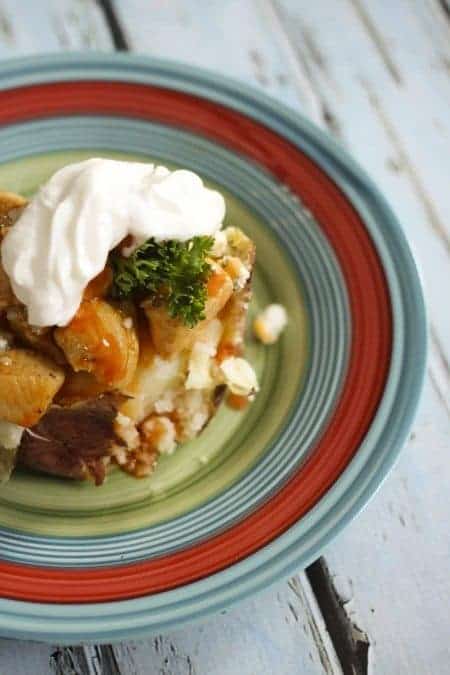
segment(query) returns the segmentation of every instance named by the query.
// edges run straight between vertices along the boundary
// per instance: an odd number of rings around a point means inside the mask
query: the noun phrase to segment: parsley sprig
[[[213,244],[213,237],[197,236],[185,242],[171,240],[162,242],[150,239],[139,247],[127,258],[115,252],[111,256],[111,263],[113,271],[113,282],[112,293],[114,297],[123,298],[138,296],[151,299],[156,305],[165,304],[172,318],[179,318],[186,326],[193,327],[203,318],[207,296],[206,283],[211,271],[211,267],[207,260],[207,255]]]

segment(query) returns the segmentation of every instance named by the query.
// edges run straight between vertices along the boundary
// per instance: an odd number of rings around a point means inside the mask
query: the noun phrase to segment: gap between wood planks
[[[104,15],[105,21],[111,33],[115,49],[119,51],[128,51],[130,48],[124,31],[112,5],[111,0],[96,0],[97,3]]]
[[[121,675],[121,671],[118,664],[113,647],[110,645],[101,645],[97,646],[79,646],[59,648],[54,651],[50,658],[50,665],[56,675]]]
[[[450,22],[450,0],[438,0],[438,2],[447,18]]]
[[[307,61],[295,43],[285,29],[283,20],[280,9],[277,4],[270,0],[266,0],[265,5],[265,10],[274,25],[277,32],[282,34],[283,38],[280,43],[284,46],[290,63],[295,61],[296,65],[294,72],[295,77],[300,80],[299,84],[300,88],[306,79],[309,89],[316,104],[315,107],[319,109],[319,115],[314,115],[313,121],[326,130],[335,137],[341,138],[341,130],[339,121],[330,109],[328,103],[323,96],[318,86],[313,73]],[[302,36],[311,53],[311,57],[322,70],[325,67],[320,55],[315,48],[310,36],[306,31],[302,31]]]
[[[370,641],[368,635],[353,622],[346,610],[346,603],[337,592],[330,571],[324,558],[322,557],[309,566],[305,571],[314,593],[341,665],[344,675],[367,675],[368,671]]]
[[[389,54],[389,50],[382,36],[372,21],[365,8],[362,4],[360,0],[350,0],[351,3],[355,11],[365,28],[387,69],[396,84],[401,86],[403,83],[403,79],[395,63]]]

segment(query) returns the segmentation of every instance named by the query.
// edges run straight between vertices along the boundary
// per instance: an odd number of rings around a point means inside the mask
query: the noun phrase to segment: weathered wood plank
[[[66,50],[97,49],[111,49],[113,44],[103,13],[94,0],[47,0],[36,2],[18,2],[14,0],[0,0],[0,58],[5,58],[9,56]]]
[[[410,21],[417,34],[409,34],[410,50],[414,51],[419,34],[417,4],[393,3],[309,3],[300,9],[294,1],[285,0],[276,5],[289,38],[318,92],[333,113],[331,128],[375,178],[394,206],[422,260],[434,328],[432,332],[430,372],[421,413],[410,441],[397,467],[379,495],[327,552],[326,558],[341,596],[350,615],[368,634],[370,642],[369,657],[379,673],[446,672],[450,656],[444,634],[448,632],[450,591],[448,573],[450,563],[446,519],[449,504],[446,486],[450,477],[448,462],[448,349],[450,345],[448,316],[442,320],[442,288],[448,286],[449,264],[441,213],[449,206],[448,192],[441,182],[432,180],[437,170],[448,174],[447,159],[440,155],[431,116],[416,111],[422,95],[431,97],[427,104],[440,115],[439,95],[431,88],[424,94],[407,67],[407,43],[396,38],[397,51],[392,50],[382,26],[411,30]],[[422,46],[415,53],[414,68],[425,81],[432,66],[431,47]],[[434,156],[418,149],[414,130],[419,130],[420,142],[434,144]],[[403,8],[404,15],[389,23],[392,6]],[[448,117],[440,123],[447,138],[450,129]],[[346,31],[351,39],[341,41],[340,36]],[[440,26],[435,36],[447,28]],[[377,11],[377,22],[371,17]],[[405,117],[410,121],[402,127]]]
[[[282,675],[297,673],[304,675],[340,675],[342,672],[309,583],[305,575],[288,584],[283,584],[220,615],[210,618],[207,622],[143,641],[127,643],[112,646],[61,648],[15,641],[0,640],[0,672],[6,675],[17,673],[35,675],[151,675],[235,675],[239,663],[239,675],[251,675],[255,673],[276,673]]]
[[[304,675],[335,674],[342,673],[307,580],[302,574],[301,579],[289,585],[280,585],[276,591],[268,591],[263,595],[245,602],[221,616],[213,617],[205,624],[186,628],[145,642],[133,643],[119,647],[113,647],[121,673],[127,675],[150,672],[178,675],[237,675],[247,675],[269,673],[292,675],[298,673]]]
[[[113,6],[124,30],[126,39],[133,50],[164,58],[173,59],[215,70],[262,88],[267,92],[290,105],[303,108],[314,119],[320,120],[320,111],[317,107],[317,100],[292,53],[286,52],[282,43],[277,43],[274,33],[279,27],[271,21],[271,5],[261,4],[256,0],[234,0],[227,2],[212,0],[205,2],[185,2],[181,0],[164,3],[157,0],[148,0],[144,6],[141,0],[129,0],[125,3],[114,0]]]
[[[289,40],[310,77],[317,93],[331,112],[330,132],[334,132],[375,179],[397,213],[419,257],[427,286],[430,311],[437,339],[448,362],[450,355],[450,314],[442,312],[441,291],[450,276],[450,259],[448,247],[447,211],[450,207],[444,176],[450,174],[450,128],[441,101],[442,93],[422,83],[433,66],[425,59],[420,68],[413,60],[412,67],[422,75],[411,75],[406,65],[406,57],[398,46],[394,53],[386,40],[383,26],[374,23],[361,1],[339,0],[335,3],[307,3],[300,8],[296,0],[281,0],[275,4]],[[402,26],[402,31],[418,21],[411,4],[383,3],[366,3],[372,8],[385,8],[384,25],[389,26],[389,10],[403,6],[403,15],[397,16],[392,26]],[[409,38],[410,42],[417,40],[418,28]],[[450,77],[445,90],[450,92]],[[429,99],[427,104],[421,102],[423,97]],[[372,32],[367,29],[367,22],[372,26]]]
[[[31,642],[26,642],[11,640],[0,639],[0,673],[3,675],[35,675],[46,675],[55,674],[50,669],[50,660],[53,649],[49,646]]]
[[[382,492],[326,552],[326,558],[336,585],[348,611],[370,636],[372,644],[369,653],[376,673],[395,673],[399,675],[415,673],[435,675],[447,673],[450,660],[450,645],[448,639],[450,620],[450,601],[449,572],[450,566],[448,526],[450,469],[448,460],[449,424],[447,412],[428,380],[419,420],[398,464],[384,485]]]
[[[447,171],[450,167],[450,135],[448,110],[450,105],[450,33],[449,26],[436,3],[428,0],[398,0],[394,3],[381,2],[375,3],[365,0],[351,0],[356,12],[365,26],[372,27],[380,35],[386,50],[396,64],[400,79],[399,95],[395,96],[386,90],[379,95],[391,123],[414,167],[416,184],[428,206],[429,216],[437,235],[441,237],[450,252],[450,201],[447,197],[448,177]]]

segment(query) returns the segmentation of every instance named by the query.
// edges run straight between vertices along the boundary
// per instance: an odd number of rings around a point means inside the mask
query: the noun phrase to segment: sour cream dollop
[[[1,248],[1,259],[15,294],[27,307],[29,324],[36,326],[67,325],[78,310],[87,284],[104,269],[109,252],[130,234],[133,239],[133,249],[152,237],[158,240],[186,240],[199,235],[213,235],[220,229],[225,213],[225,203],[221,194],[205,187],[200,177],[189,170],[169,171],[166,167],[143,163],[95,158],[69,165],[56,172],[41,188],[3,240]]]

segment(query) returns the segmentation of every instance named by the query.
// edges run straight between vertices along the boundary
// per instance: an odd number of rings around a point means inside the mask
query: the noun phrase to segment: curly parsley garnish
[[[185,325],[192,327],[205,318],[204,313],[207,296],[206,283],[211,271],[211,267],[207,260],[207,255],[213,244],[213,237],[197,236],[185,242],[171,240],[158,243],[152,238],[136,249],[128,259],[114,252],[111,256],[111,263],[113,271],[113,280],[112,295],[118,298],[127,298],[134,296],[149,297],[156,304],[165,304],[171,317],[180,319]]]

